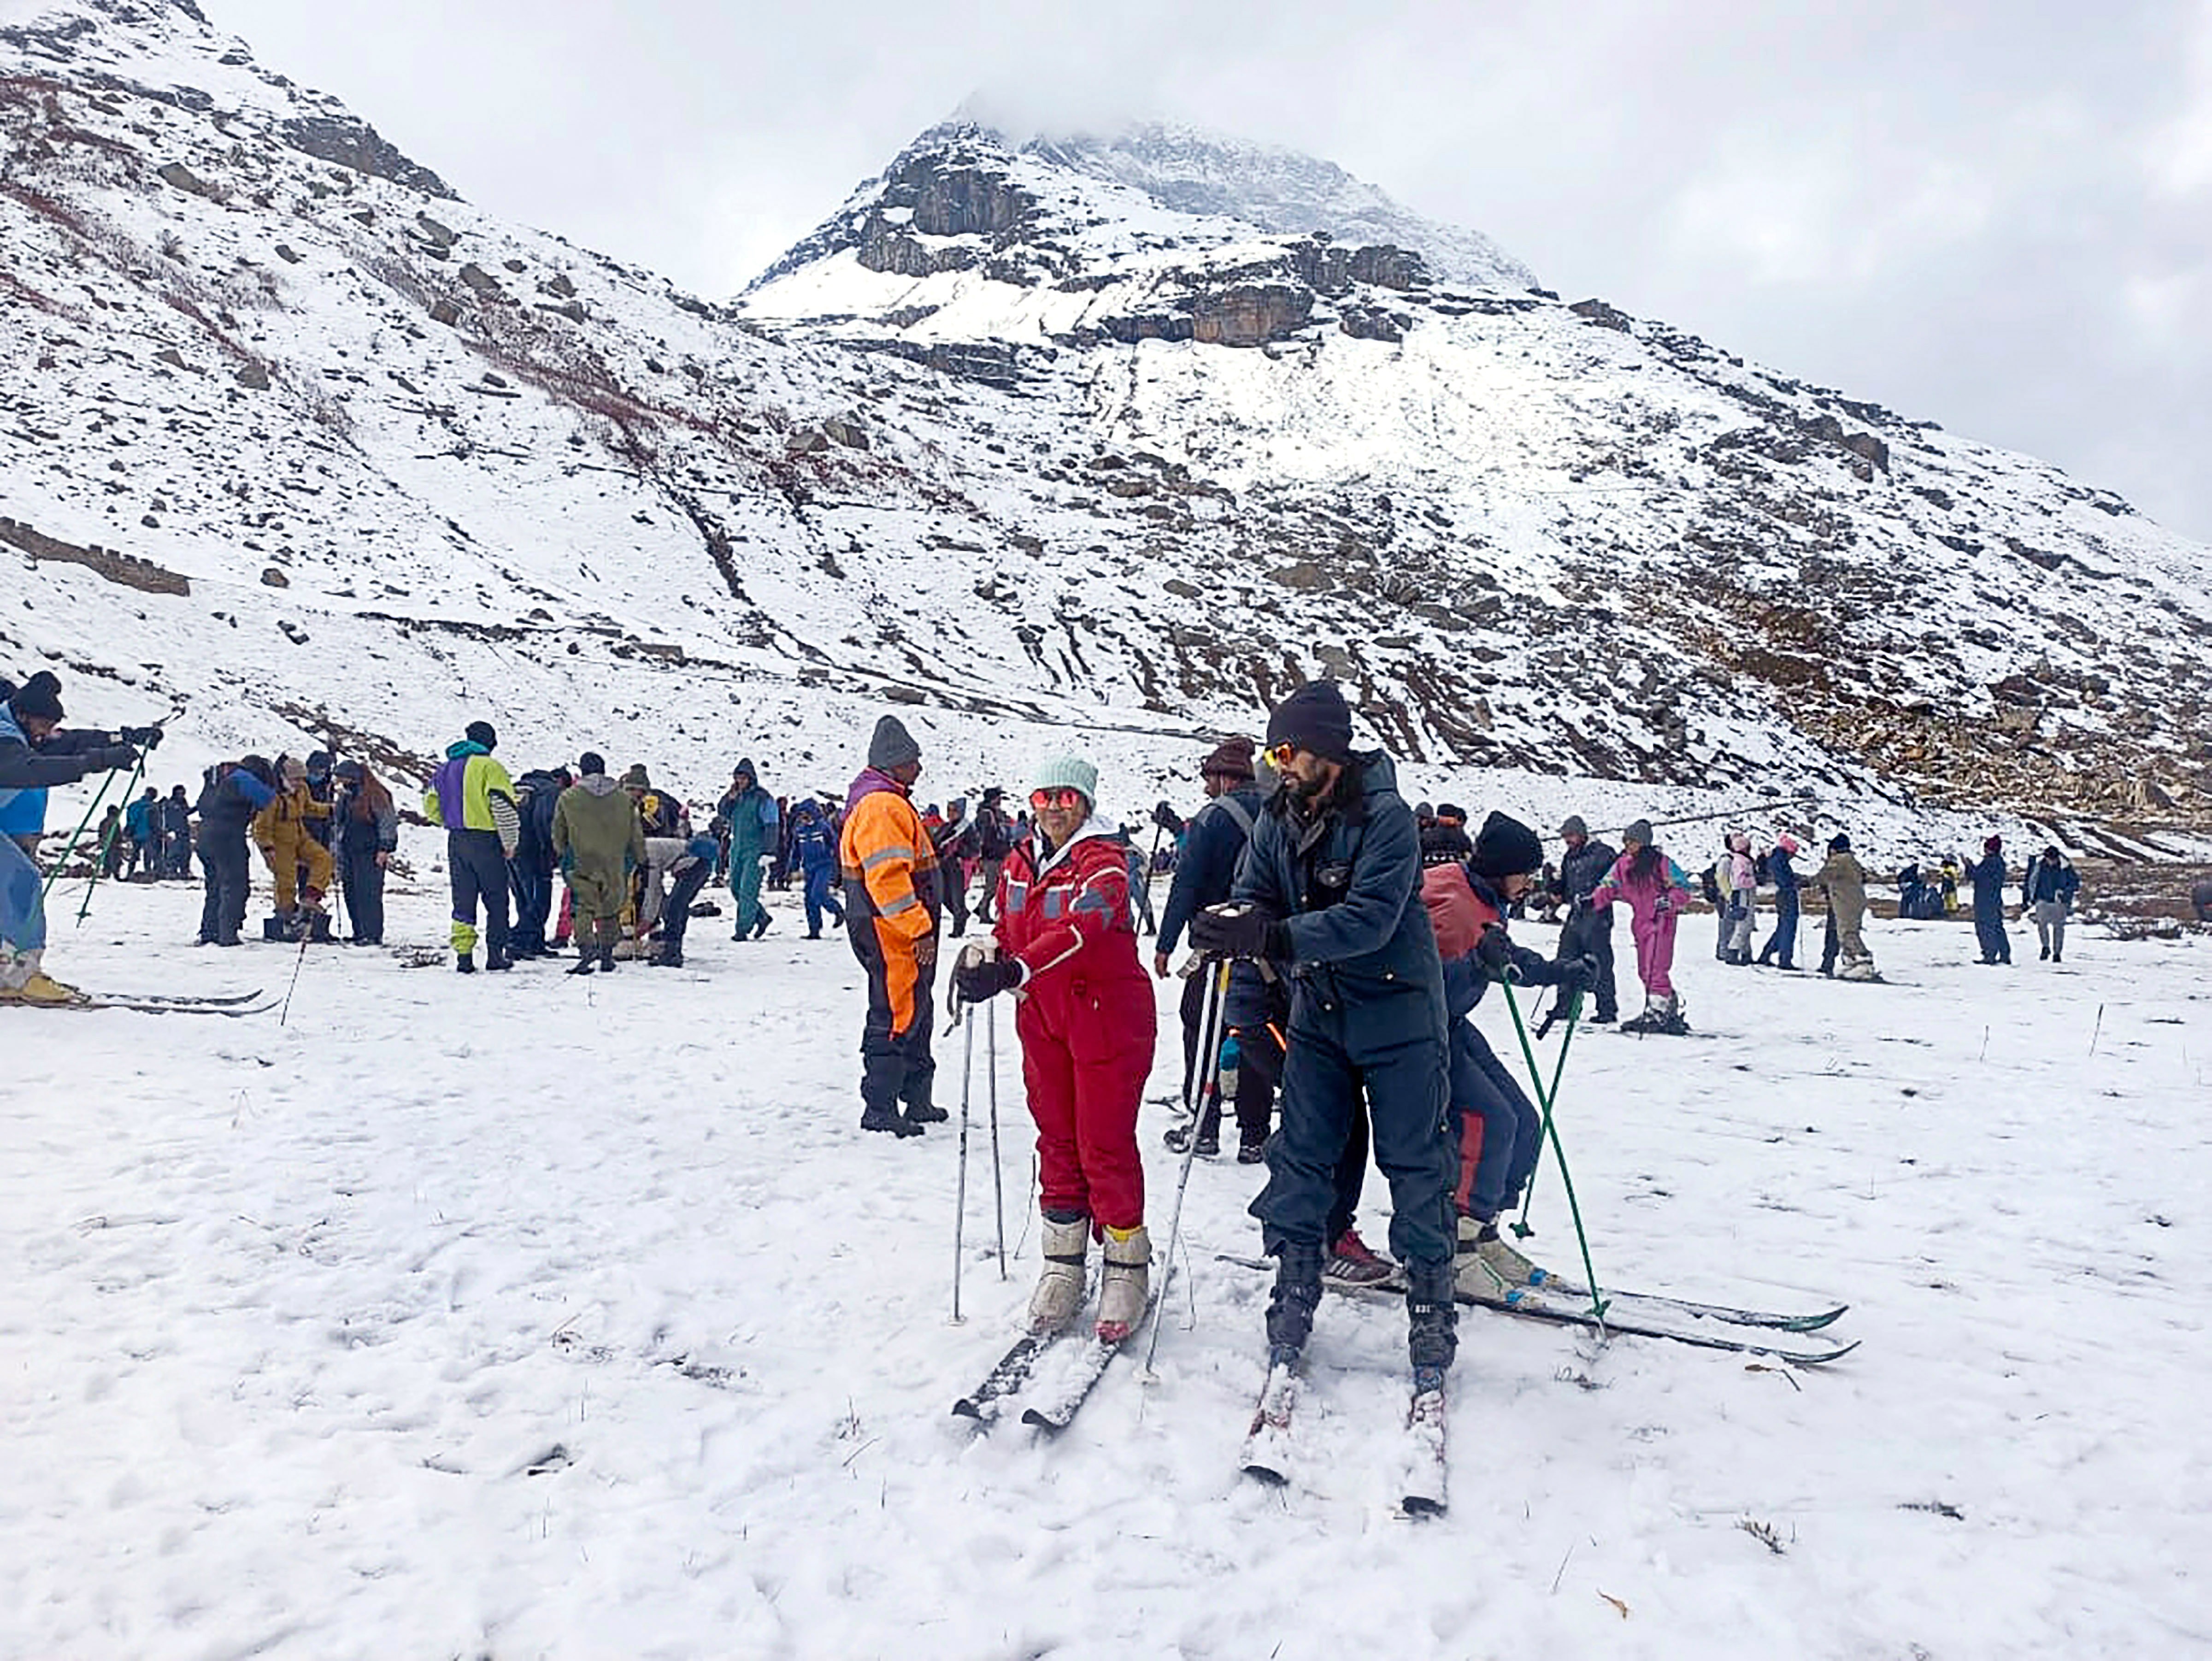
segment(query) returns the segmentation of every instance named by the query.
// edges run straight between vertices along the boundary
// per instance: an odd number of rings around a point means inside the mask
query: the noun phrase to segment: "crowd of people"
[[[1621,1029],[1662,1035],[1689,1030],[1672,973],[1678,924],[1696,889],[1645,819],[1623,828],[1618,849],[1571,816],[1553,865],[1537,831],[1506,815],[1407,804],[1389,756],[1354,746],[1351,711],[1334,682],[1301,685],[1269,712],[1263,743],[1229,739],[1200,762],[1206,801],[1186,820],[1162,803],[1155,842],[1175,832],[1172,879],[1149,959],[1152,978],[1181,977],[1184,1116],[1168,1134],[1177,1152],[1218,1155],[1224,1113],[1235,1117],[1238,1160],[1267,1167],[1253,1209],[1277,1272],[1265,1322],[1273,1358],[1295,1357],[1310,1333],[1324,1280],[1405,1280],[1416,1392],[1438,1389],[1455,1352],[1455,1293],[1492,1297],[1540,1276],[1497,1226],[1528,1183],[1538,1154],[1536,1109],[1469,1018],[1492,985],[1559,988],[1557,1007],[1618,1021],[1613,918],[1626,910],[1644,1003]],[[704,824],[641,763],[616,775],[600,753],[510,776],[491,723],[474,721],[446,751],[420,800],[423,819],[445,831],[454,969],[495,971],[569,947],[574,975],[610,972],[624,955],[677,966],[707,883],[726,885],[736,942],[759,940],[772,922],[765,896],[798,885],[810,940],[839,926],[867,981],[860,1046],[860,1129],[908,1139],[940,1121],[932,1042],[940,941],[980,926],[945,975],[956,1013],[1009,996],[1038,1151],[1044,1254],[1029,1318],[1041,1333],[1066,1329],[1082,1309],[1091,1245],[1103,1258],[1095,1330],[1116,1342],[1143,1320],[1152,1294],[1138,1114],[1154,1057],[1157,1001],[1141,948],[1153,865],[1130,830],[1102,814],[1097,766],[1073,752],[1045,760],[1011,812],[1002,788],[918,806],[922,746],[896,715],[883,715],[843,795],[774,796],[744,759]],[[235,946],[249,899],[249,841],[270,873],[272,938],[327,939],[333,889],[352,942],[383,940],[383,882],[398,850],[398,804],[365,763],[318,751],[299,759],[249,755],[209,770],[185,827],[153,789],[103,823],[99,858],[111,874],[173,874],[190,827],[205,888],[200,942]],[[65,1002],[72,993],[45,972],[42,878],[33,859],[50,788],[99,773],[141,775],[161,729],[64,730],[58,681],[48,672],[0,691],[0,991],[8,1001]],[[1727,964],[1796,970],[1802,890],[1826,896],[1823,975],[1876,980],[1864,935],[1868,878],[1843,834],[1802,878],[1797,837],[1735,830],[1699,879],[1717,917],[1716,954]],[[2055,962],[2079,879],[2055,846],[2028,862],[2021,892]],[[1984,962],[2007,962],[2002,844],[1992,836],[1969,879]],[[1370,1161],[1391,1188],[1390,1264],[1359,1238],[1356,1214]],[[1509,931],[1534,906],[1562,917],[1556,951],[1536,953]],[[1762,893],[1772,892],[1772,928],[1758,941]]]

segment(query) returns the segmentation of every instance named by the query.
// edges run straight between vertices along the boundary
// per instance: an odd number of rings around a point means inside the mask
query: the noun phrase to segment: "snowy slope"
[[[0,1496],[0,1652],[24,1656],[980,1658],[1715,1657],[2181,1657],[2212,1638],[2206,1451],[2195,1403],[2211,1360],[2204,939],[2121,946],[2077,929],[2064,970],[1978,968],[1965,925],[1875,926],[1869,940],[1895,988],[1721,970],[1686,929],[1680,977],[1700,1038],[1578,1035],[1568,1058],[1560,1123],[1602,1282],[1784,1305],[1847,1298],[1853,1356],[1813,1375],[1627,1338],[1607,1344],[1470,1311],[1453,1380],[1452,1514],[1429,1525],[1395,1518],[1388,1479],[1404,1354],[1403,1313],[1328,1299],[1316,1323],[1304,1469],[1285,1492],[1240,1480],[1237,1449],[1261,1375],[1265,1279],[1213,1261],[1255,1250],[1249,1167],[1199,1165],[1153,1390],[1124,1364],[1057,1444],[1009,1423],[981,1435],[946,1410],[999,1352],[1037,1268],[1021,1091],[1002,1017],[1000,1098],[1012,1280],[997,1279],[981,1083],[969,1174],[964,1328],[948,1325],[956,1147],[950,1126],[898,1144],[852,1129],[860,990],[842,942],[735,945],[702,919],[692,969],[572,980],[547,967],[467,983],[378,953],[313,953],[286,1025],[1,1011],[10,1082],[0,1094],[0,1411],[9,1429]],[[293,952],[180,953],[198,901],[188,889],[120,889],[64,938],[67,968],[94,986],[283,984]],[[1533,1210],[1540,1259],[1573,1256],[1557,1171],[1546,1166]],[[393,938],[439,940],[443,893],[398,897]],[[1175,1181],[1155,1105],[1142,1125],[1157,1227]],[[1371,1179],[1360,1226],[1379,1239],[1388,1193]],[[1510,1058],[1512,1028],[1494,996],[1480,1023]],[[1170,1001],[1156,1089],[1175,1077]]]
[[[911,711],[951,794],[1079,737],[1141,809],[1202,746],[1314,674],[1342,678],[1370,732],[1446,794],[1472,766],[1729,794],[1810,788],[1844,821],[1940,801],[2083,818],[2201,810],[2212,582],[2206,555],[2063,475],[1761,370],[1656,326],[1550,298],[1321,162],[1167,130],[1018,149],[971,121],[933,129],[732,307],[705,303],[642,271],[478,212],[333,101],[292,85],[173,0],[63,0],[0,32],[0,663],[63,666],[82,714],[118,721],[185,704],[179,757],[338,740],[412,776],[467,717],[489,714],[526,754],[643,753],[705,794],[743,752],[792,783],[835,786],[866,723],[889,702]]]

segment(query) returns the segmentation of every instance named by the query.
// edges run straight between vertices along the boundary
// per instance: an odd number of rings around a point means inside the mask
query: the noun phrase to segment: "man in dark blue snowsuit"
[[[1266,751],[1284,782],[1262,813],[1237,877],[1231,903],[1193,917],[1191,943],[1200,951],[1271,962],[1292,984],[1279,1129],[1266,1147],[1269,1180],[1250,1208],[1279,1266],[1266,1320],[1273,1363],[1290,1362],[1304,1348],[1320,1298],[1327,1226],[1338,1194],[1338,1170],[1364,1097],[1371,1126],[1375,1159],[1393,1189],[1390,1247],[1407,1269],[1410,1353],[1419,1393],[1439,1389],[1455,1350],[1451,1186],[1455,1161],[1447,1119],[1448,1068],[1442,964],[1420,893],[1419,851],[1413,814],[1396,790],[1394,764],[1382,752],[1353,753],[1349,709],[1335,684],[1323,681],[1297,688],[1270,716]]]
[[[1774,961],[1784,970],[1795,970],[1794,958],[1800,914],[1800,880],[1790,861],[1801,846],[1786,833],[1779,837],[1767,857],[1768,874],[1776,891],[1776,925],[1758,960],[1762,965]]]
[[[572,774],[564,767],[554,770],[531,770],[518,781],[520,822],[516,849],[508,863],[516,905],[515,922],[509,936],[509,957],[536,958],[551,955],[545,932],[551,916],[556,856],[552,840],[552,824],[560,794],[575,782]]]
[[[2007,870],[2000,837],[1993,835],[1985,840],[1984,857],[1966,868],[1972,887],[1972,910],[1983,964],[2011,964],[2009,943],[2005,926],[2004,910]]]
[[[808,926],[807,940],[819,939],[825,911],[835,926],[843,927],[846,916],[836,894],[838,879],[837,830],[822,804],[811,799],[802,799],[793,806],[789,818],[791,856],[799,865],[802,883],[802,897]]]

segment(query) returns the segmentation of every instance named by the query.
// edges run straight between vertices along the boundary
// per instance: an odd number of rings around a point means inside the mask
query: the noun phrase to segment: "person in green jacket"
[[[643,825],[632,798],[607,776],[605,760],[594,752],[580,757],[580,781],[562,793],[556,802],[551,829],[553,846],[573,898],[574,934],[580,957],[571,974],[614,970],[613,949],[621,932],[620,915],[629,887],[629,873],[644,862],[646,849]]]
[[[768,928],[770,915],[760,901],[763,861],[775,856],[780,821],[775,800],[758,783],[752,762],[742,759],[734,770],[732,785],[718,806],[718,816],[729,825],[729,880],[738,910],[733,940],[757,939]]]

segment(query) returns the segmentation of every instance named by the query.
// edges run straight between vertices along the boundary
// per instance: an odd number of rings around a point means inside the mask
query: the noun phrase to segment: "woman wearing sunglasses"
[[[1142,1318],[1148,1299],[1149,1240],[1143,1222],[1143,1170],[1135,1137],[1139,1100],[1154,1056],[1157,1014],[1132,924],[1127,854],[1113,825],[1096,814],[1097,768],[1072,755],[1049,761],[1038,772],[1030,800],[1036,830],[1006,856],[995,898],[994,947],[969,947],[953,973],[959,996],[970,1003],[1013,990],[1028,1102],[1037,1127],[1045,1269],[1029,1309],[1034,1331],[1060,1331],[1073,1319],[1084,1296],[1088,1244],[1095,1234],[1103,1240],[1103,1266],[1096,1330],[1102,1342],[1122,1341]]]

